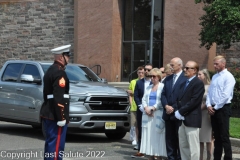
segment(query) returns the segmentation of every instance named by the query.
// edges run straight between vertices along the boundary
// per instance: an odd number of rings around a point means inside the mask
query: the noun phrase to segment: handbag
[[[155,115],[156,117],[156,121],[155,126],[157,134],[158,133],[162,133],[165,129],[165,122],[162,118],[162,116],[161,112],[158,110],[155,112],[160,112],[161,113],[156,113]]]

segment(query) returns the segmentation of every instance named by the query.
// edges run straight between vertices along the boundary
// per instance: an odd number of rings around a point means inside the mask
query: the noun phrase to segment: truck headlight
[[[69,98],[70,102],[77,102],[81,101],[84,102],[86,100],[87,96],[79,96],[75,95],[77,96],[73,95],[70,95],[70,100]]]

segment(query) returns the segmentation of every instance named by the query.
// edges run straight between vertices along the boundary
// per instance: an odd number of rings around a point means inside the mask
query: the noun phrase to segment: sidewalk
[[[240,160],[240,139],[232,138],[230,138],[231,143],[232,147],[233,160]]]
[[[239,147],[240,149],[240,139],[235,138],[231,138],[230,136],[231,145],[237,147]]]

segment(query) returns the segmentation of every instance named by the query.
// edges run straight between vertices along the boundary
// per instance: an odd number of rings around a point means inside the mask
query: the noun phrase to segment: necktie
[[[190,81],[188,80],[187,79],[184,90],[186,89]]]
[[[175,73],[173,76],[173,80],[172,87],[172,89],[175,83],[175,80],[177,75]]]

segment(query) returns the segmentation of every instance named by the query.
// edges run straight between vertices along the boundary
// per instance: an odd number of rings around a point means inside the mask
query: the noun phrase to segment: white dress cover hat
[[[65,46],[58,47],[51,50],[52,53],[55,54],[61,54],[65,52],[70,52],[70,49],[71,45],[63,45]]]

